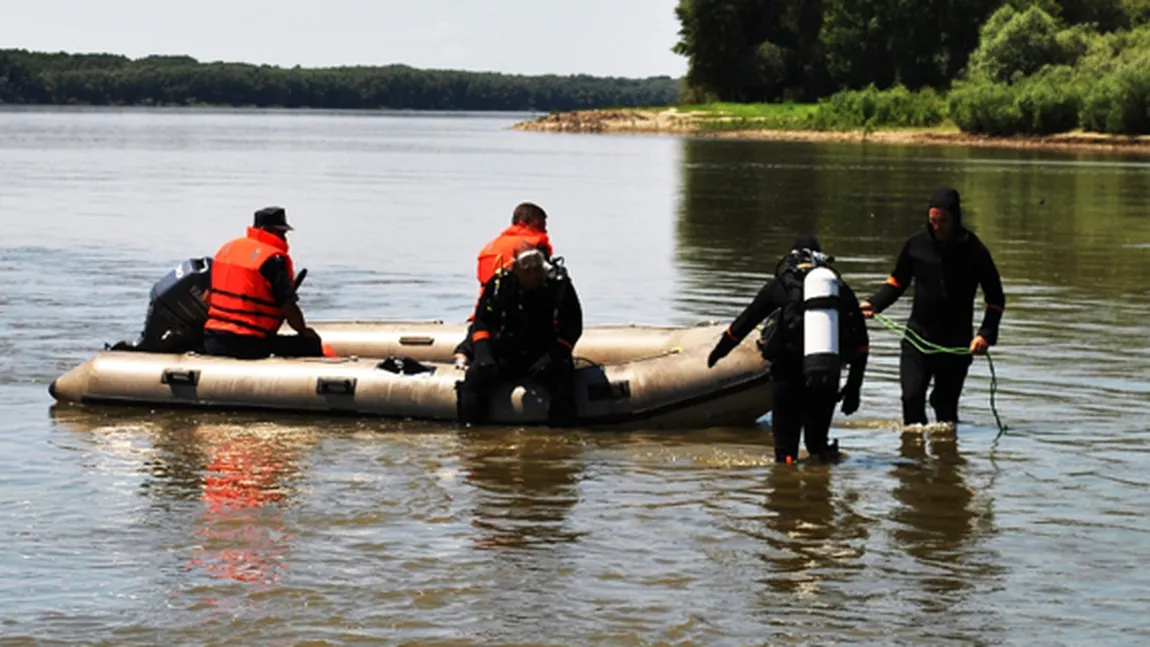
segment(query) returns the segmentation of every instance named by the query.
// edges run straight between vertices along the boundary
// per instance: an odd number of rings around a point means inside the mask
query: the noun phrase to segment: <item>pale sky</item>
[[[123,54],[135,58],[152,54],[188,54],[202,61],[222,60],[287,66],[376,65],[403,63],[420,68],[439,68],[529,74],[590,74],[600,76],[642,77],[659,75],[680,76],[686,72],[686,59],[669,52],[676,41],[679,26],[674,14],[675,0],[0,0],[0,48],[22,48],[41,51],[104,52]]]

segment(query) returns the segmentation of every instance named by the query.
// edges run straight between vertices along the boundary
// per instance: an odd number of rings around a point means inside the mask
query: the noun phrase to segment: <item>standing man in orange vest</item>
[[[246,235],[224,244],[213,258],[210,290],[208,294],[208,319],[204,325],[205,339],[204,346],[206,354],[244,359],[259,359],[273,354],[283,357],[318,357],[324,354],[320,337],[306,322],[298,306],[293,262],[288,252],[287,232],[293,229],[287,222],[284,208],[271,206],[255,211],[253,226],[247,229]],[[297,332],[298,336],[283,336],[276,334],[285,320]]]
[[[554,254],[547,231],[547,213],[539,206],[531,202],[522,202],[515,207],[510,225],[482,248],[477,257],[477,277],[482,294],[483,287],[498,271],[511,267],[515,261],[516,251],[526,246],[538,248],[547,260]],[[472,358],[471,343],[471,332],[470,327],[467,336],[454,350],[454,358],[457,366],[461,368]],[[469,321],[475,317],[473,313]]]

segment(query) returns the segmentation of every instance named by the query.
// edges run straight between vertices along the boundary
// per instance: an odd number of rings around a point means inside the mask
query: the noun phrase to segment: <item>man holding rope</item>
[[[900,377],[904,425],[926,424],[926,392],[932,378],[935,384],[929,400],[939,422],[958,422],[958,404],[973,355],[984,354],[997,340],[1005,299],[1000,277],[989,250],[975,234],[963,226],[959,192],[951,188],[942,188],[931,196],[925,229],[910,236],[904,245],[891,275],[870,299],[859,302],[863,316],[873,317],[893,304],[905,291],[913,279],[915,284],[914,299],[900,355]],[[983,291],[986,307],[981,327],[972,339],[974,297],[979,286]]]

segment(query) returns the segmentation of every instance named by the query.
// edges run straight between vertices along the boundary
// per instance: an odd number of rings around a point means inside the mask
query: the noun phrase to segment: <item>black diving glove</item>
[[[845,415],[850,416],[858,410],[860,403],[860,393],[867,359],[864,354],[860,359],[852,363],[846,384],[839,395],[842,402],[841,412]]]
[[[840,393],[840,398],[842,402],[841,410],[844,415],[850,416],[858,410],[860,403],[860,386],[848,383]]]
[[[708,368],[712,368],[717,362],[728,354],[738,344],[728,333],[724,333],[707,358],[707,364]]]

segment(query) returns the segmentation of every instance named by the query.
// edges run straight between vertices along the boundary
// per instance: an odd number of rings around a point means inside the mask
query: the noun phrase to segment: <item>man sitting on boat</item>
[[[475,311],[469,339],[473,356],[464,379],[458,386],[458,416],[461,423],[476,424],[485,421],[491,388],[500,380],[530,376],[543,384],[550,394],[549,424],[553,426],[571,426],[575,421],[573,348],[582,334],[583,327],[581,305],[575,289],[564,269],[551,263],[540,249],[525,241],[515,252],[512,266],[497,271],[485,284]]]
[[[497,271],[510,267],[514,261],[516,251],[526,245],[538,248],[549,260],[553,252],[546,226],[548,214],[539,206],[530,202],[522,202],[515,207],[510,225],[481,249],[477,256],[477,276],[481,295],[484,286]],[[471,332],[470,328],[466,337],[454,350],[454,356],[457,366],[462,367],[472,359]]]
[[[204,325],[204,350],[206,354],[256,360],[273,355],[284,357],[318,357],[324,354],[320,337],[306,322],[297,302],[293,262],[288,252],[287,232],[293,229],[286,221],[286,211],[280,207],[266,207],[255,212],[253,225],[247,229],[246,235],[224,244],[213,258],[208,303],[208,318]],[[283,336],[276,333],[285,321],[297,332],[298,336]]]
[[[547,213],[539,206],[530,202],[522,202],[514,208],[510,226],[505,229],[495,238],[487,243],[477,256],[477,277],[481,289],[493,275],[497,271],[508,267],[513,263],[516,250],[527,244],[539,248],[548,258],[554,254],[547,231]]]

